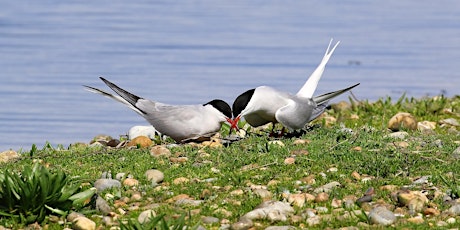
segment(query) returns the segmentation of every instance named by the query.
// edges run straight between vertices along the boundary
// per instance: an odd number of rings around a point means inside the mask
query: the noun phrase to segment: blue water
[[[103,76],[138,95],[163,102],[177,104],[201,103],[220,97],[230,103],[243,91],[261,85],[269,85],[294,93],[299,89],[320,61],[331,38],[342,41],[329,63],[318,87],[317,94],[339,89],[360,82],[360,86],[352,92],[361,100],[374,100],[387,96],[397,98],[404,92],[413,97],[460,94],[460,64],[460,4],[454,1],[276,1],[139,1],[133,3],[119,0],[101,1],[2,1],[0,16],[0,151],[10,149],[30,149],[33,143],[40,147],[47,141],[54,145],[61,144],[65,146],[76,141],[88,142],[94,136],[101,133],[116,137],[127,132],[131,126],[147,124],[142,118],[122,105],[103,97],[85,91],[81,85],[89,85],[107,89],[97,77]],[[347,100],[348,94],[335,100]]]

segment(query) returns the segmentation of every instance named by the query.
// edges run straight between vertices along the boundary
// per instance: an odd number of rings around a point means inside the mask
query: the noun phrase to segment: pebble
[[[293,144],[296,145],[301,145],[308,144],[312,141],[304,139],[303,139],[297,139],[293,141]]]
[[[315,198],[315,202],[318,203],[324,202],[329,200],[329,194],[324,192],[322,192],[318,194],[317,195]]]
[[[151,219],[156,216],[156,214],[154,210],[146,210],[142,212],[141,212],[138,217],[138,222],[142,224],[147,223]]]
[[[270,226],[264,229],[267,230],[293,230],[298,229],[292,226]]]
[[[456,119],[452,118],[448,118],[446,119],[440,120],[439,123],[443,125],[455,126],[459,127],[457,126],[460,126],[459,122]]]
[[[409,143],[405,141],[398,141],[390,144],[401,148],[405,148],[409,147]]]
[[[313,226],[317,225],[321,223],[321,217],[317,215],[315,216],[314,216],[307,218],[306,223],[307,221],[307,225],[311,227],[312,226]]]
[[[422,216],[416,216],[414,217],[408,218],[407,221],[411,223],[417,224],[421,224],[424,223],[424,220]]]
[[[163,181],[164,179],[164,173],[159,170],[155,169],[150,169],[145,172],[145,177],[146,175],[147,180],[154,182],[152,183],[157,183],[157,184]]]
[[[361,150],[362,152],[362,147],[358,146],[354,146],[356,147],[352,147],[351,150],[360,152]]]
[[[418,212],[422,211],[426,203],[428,203],[428,199],[424,194],[419,191],[400,191],[397,196],[398,200],[398,201],[401,205],[406,206],[408,207],[410,212]]]
[[[110,206],[107,201],[100,196],[97,196],[95,204],[97,210],[101,212],[102,214],[106,215],[112,211]]]
[[[116,147],[121,143],[120,140],[116,139],[111,139],[111,140],[107,142],[107,146],[112,147]]]
[[[319,206],[314,209],[319,213],[328,213],[329,211],[330,210],[326,207]]]
[[[127,179],[126,174],[127,173],[118,173],[115,175],[115,179],[120,181],[124,179],[126,177]]]
[[[400,132],[395,132],[387,135],[384,137],[388,137],[398,139],[404,139],[408,136],[410,135],[407,132],[403,131],[398,131]]]
[[[188,161],[188,157],[184,157],[182,156],[180,157],[172,157],[170,158],[170,162],[175,163],[184,163]]]
[[[89,147],[94,148],[99,148],[103,147],[107,145],[107,143],[102,141],[96,141],[98,142],[94,142],[89,145]]]
[[[390,191],[390,192],[398,190],[399,186],[395,185],[384,185],[380,187],[380,190]]]
[[[243,217],[238,220],[238,222],[233,223],[230,228],[233,230],[245,230],[250,228],[254,226],[254,225],[251,219],[245,218]]]
[[[348,195],[344,197],[343,200],[344,207],[347,209],[351,209],[355,206],[355,202],[357,199],[357,197],[353,195]]]
[[[177,205],[181,205],[198,206],[200,205],[205,201],[201,200],[195,200],[191,198],[185,198],[183,199],[179,199],[174,203]]]
[[[268,144],[271,145],[276,145],[282,147],[286,146],[285,145],[282,141],[278,140],[272,140],[274,141],[269,141]]]
[[[244,194],[245,193],[242,189],[238,189],[236,190],[232,190],[234,191],[230,192],[230,195],[235,196],[240,196]]]
[[[446,223],[451,224],[455,224],[456,223],[456,219],[452,217],[448,218],[446,221]]]
[[[359,181],[361,178],[361,176],[358,172],[354,171],[351,173],[351,175],[354,179]]]
[[[387,226],[392,224],[396,221],[396,217],[393,212],[389,211],[388,209],[383,206],[377,206],[370,211],[368,216],[371,223],[381,225]]]
[[[96,136],[91,140],[90,144],[94,143],[95,142],[107,142],[113,139],[111,136],[103,134],[100,134]]]
[[[316,120],[320,120],[324,121],[324,125],[327,127],[330,127],[336,123],[337,123],[337,119],[333,116],[327,115],[328,114],[322,113],[326,115],[320,116],[320,118]]]
[[[76,218],[72,221],[72,228],[75,230],[95,230],[96,228],[96,223],[88,218],[84,217],[85,216],[81,216]]]
[[[343,201],[339,199],[335,198],[333,198],[331,202],[331,207],[335,208],[339,208],[343,206],[342,205]]]
[[[423,132],[428,131],[434,130],[436,127],[436,122],[428,121],[422,121],[417,123],[417,128],[418,130]]]
[[[127,178],[123,181],[123,185],[126,186],[130,187],[139,185],[139,181],[133,178]]]
[[[20,156],[17,152],[12,150],[8,150],[0,153],[0,163],[4,163],[12,161],[16,159],[20,158]]]
[[[388,128],[393,131],[400,131],[401,129],[416,130],[417,128],[417,121],[414,116],[409,113],[403,112],[399,112],[391,118],[390,119],[388,123]]]
[[[363,203],[367,203],[372,201],[373,196],[371,195],[365,195],[356,200],[356,202],[359,206],[360,205]]]
[[[425,210],[423,210],[423,214],[427,216],[439,216],[440,213],[441,215],[441,213],[438,209],[432,208],[425,208]]]
[[[294,164],[295,162],[295,158],[291,157],[289,157],[285,159],[284,162],[286,165]]]
[[[294,209],[291,207],[289,203],[280,201],[265,201],[255,209],[245,214],[243,217],[247,218],[251,220],[256,220],[267,219],[271,221],[287,221],[288,216],[292,215],[294,213]]]
[[[359,120],[360,119],[359,115],[355,114],[351,114],[350,117],[351,120]]]
[[[272,193],[266,189],[257,189],[253,190],[253,193],[262,198],[262,200],[267,200],[271,199],[272,195]]]
[[[436,226],[441,227],[447,227],[448,225],[448,223],[444,221],[440,220],[442,221],[438,221],[436,224]]]
[[[219,218],[214,217],[210,216],[203,216],[205,217],[201,217],[201,221],[205,224],[210,224],[219,223],[220,219],[219,221]]]
[[[159,145],[157,146],[153,146],[150,150],[150,152],[151,156],[155,157],[159,157],[163,156],[166,157],[170,157],[171,155],[171,151],[167,148],[163,146]]]
[[[84,217],[84,215],[80,213],[72,211],[69,215],[68,213],[66,220],[67,218],[67,221],[72,222],[77,218],[80,217]]]
[[[432,145],[437,146],[435,147],[442,148],[443,146],[443,141],[439,139],[438,139],[434,141],[433,141]]]
[[[188,178],[182,177],[178,177],[180,178],[177,178],[173,180],[173,184],[177,185],[180,184],[188,183],[190,180]]]
[[[295,206],[299,207],[303,207],[304,206],[306,202],[313,201],[315,200],[315,196],[312,195],[307,193],[302,193],[298,194],[289,194],[287,198],[287,201]]]
[[[412,185],[415,185],[428,184],[430,179],[431,179],[431,176],[427,175],[429,176],[423,176],[412,182]]]
[[[332,191],[332,189],[336,188],[337,187],[342,185],[338,182],[336,181],[332,181],[334,182],[331,182],[315,189],[314,192],[315,193],[319,193],[323,192],[328,193]]]
[[[292,150],[290,153],[291,155],[296,156],[305,156],[309,155],[309,154],[308,150],[304,149],[298,149],[296,150]]]
[[[447,211],[449,214],[456,216],[460,215],[460,204],[454,204],[454,205],[450,207]]]
[[[99,179],[94,182],[94,186],[97,190],[98,194],[99,193],[107,189],[114,187],[121,187],[121,185],[120,181],[113,179],[106,179],[102,178],[104,179]]]
[[[135,138],[128,142],[127,146],[130,147],[135,147],[139,146],[140,148],[144,148],[148,147],[153,144],[152,140],[148,137],[144,136],[139,136]]]
[[[457,147],[452,153],[452,157],[456,159],[459,159],[460,157],[460,147]]]
[[[152,126],[134,126],[130,128],[128,132],[128,137],[131,141],[132,140],[139,136],[145,136],[149,138],[150,139],[155,139],[156,133],[156,129]]]
[[[130,200],[133,201],[138,201],[142,200],[142,196],[140,192],[136,192],[132,194]]]

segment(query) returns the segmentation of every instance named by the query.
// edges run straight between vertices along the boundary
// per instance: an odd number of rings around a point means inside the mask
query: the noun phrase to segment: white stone
[[[129,130],[128,134],[128,138],[131,140],[139,136],[146,136],[150,138],[151,139],[155,139],[156,133],[157,133],[155,128],[152,126],[134,126]]]

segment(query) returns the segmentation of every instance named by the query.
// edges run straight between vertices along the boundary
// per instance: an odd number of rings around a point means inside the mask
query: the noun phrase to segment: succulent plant
[[[80,207],[95,194],[95,189],[91,188],[80,192],[80,185],[71,181],[62,170],[57,170],[53,173],[40,164],[36,163],[31,167],[25,165],[20,173],[5,171],[7,170],[0,171],[0,216],[6,216],[19,219],[20,222],[25,223],[42,222],[48,214],[53,213],[61,215],[65,215],[74,207]]]

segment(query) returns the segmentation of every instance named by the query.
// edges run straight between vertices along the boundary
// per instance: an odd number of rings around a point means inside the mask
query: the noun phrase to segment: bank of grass
[[[165,219],[173,223],[178,220],[197,225],[203,216],[212,216],[221,219],[228,219],[231,224],[261,203],[262,199],[247,188],[250,184],[268,186],[274,200],[283,200],[283,193],[309,192],[318,187],[333,181],[338,181],[342,185],[331,191],[328,203],[308,203],[302,208],[296,207],[296,214],[301,214],[304,209],[319,206],[331,207],[330,201],[334,198],[341,199],[348,195],[361,196],[372,186],[376,191],[373,201],[381,200],[389,204],[398,205],[390,196],[390,192],[378,189],[383,185],[410,186],[415,179],[422,176],[430,176],[430,185],[424,184],[410,188],[414,190],[426,189],[431,197],[436,189],[449,193],[454,199],[460,188],[459,174],[460,162],[451,154],[459,145],[458,127],[450,126],[441,127],[438,121],[448,118],[459,118],[460,108],[460,97],[447,98],[443,97],[416,99],[402,97],[396,100],[385,98],[372,103],[351,101],[351,107],[345,110],[331,109],[327,111],[328,115],[337,118],[337,123],[328,126],[325,119],[319,119],[312,128],[299,137],[278,139],[285,145],[269,144],[273,139],[265,135],[269,130],[258,132],[222,148],[196,147],[188,145],[181,145],[170,148],[173,156],[186,156],[188,160],[181,163],[173,163],[167,158],[155,158],[150,155],[149,149],[125,149],[80,147],[80,148],[59,149],[48,146],[39,150],[35,149],[22,153],[20,160],[0,165],[3,170],[18,170],[23,165],[30,165],[37,161],[51,168],[62,170],[69,176],[80,180],[83,184],[90,185],[105,172],[109,171],[114,175],[120,172],[130,174],[141,182],[134,190],[142,191],[142,199],[139,203],[141,208],[153,203],[159,204],[155,209],[157,214],[165,214]],[[409,135],[404,141],[408,143],[408,147],[402,147],[397,143],[403,140],[386,137],[390,132],[386,127],[389,119],[399,111],[408,112],[415,116],[419,121],[427,120],[437,122],[437,128],[431,133],[407,130]],[[368,223],[366,217],[343,220],[332,219],[315,226],[315,228],[356,226],[361,222]],[[195,199],[204,201],[200,206],[194,207],[178,205],[165,201],[179,194],[186,194]],[[159,185],[154,185],[145,178],[144,173],[153,167],[165,173],[165,180]],[[427,228],[436,223],[440,217],[426,218],[425,223],[417,225],[402,221],[396,222],[395,227],[417,227]],[[288,225],[305,227],[305,220],[296,223],[282,222],[255,221],[260,227],[274,225]],[[111,190],[103,193],[110,193],[119,197],[130,197],[133,188],[123,187],[117,191]],[[82,210],[101,227],[101,219],[91,206]],[[1,216],[0,225],[12,228],[20,228],[22,224]],[[141,210],[135,210],[119,216],[122,221],[137,217]],[[42,225],[47,225],[49,229],[61,229],[63,225],[46,220]],[[431,201],[442,211],[450,207],[440,199]],[[300,151],[304,153],[296,155],[294,164],[285,164],[285,159]],[[371,179],[366,182],[357,179],[352,176],[353,171]],[[189,182],[177,184],[172,182],[179,177],[188,178]],[[304,182],[308,176],[314,177],[316,182],[310,185]],[[235,196],[230,193],[239,189],[244,190],[243,194]],[[208,228],[219,228],[220,222],[210,225],[202,225]],[[293,144],[296,139],[309,140],[304,144]],[[332,168],[336,168],[337,172],[328,172]],[[182,215],[186,215],[185,219],[177,218]]]

